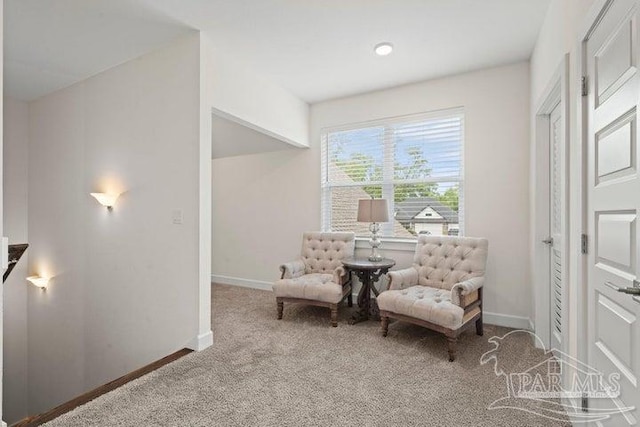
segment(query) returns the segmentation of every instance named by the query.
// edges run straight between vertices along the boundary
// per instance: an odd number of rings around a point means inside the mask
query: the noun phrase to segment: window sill
[[[417,240],[400,239],[388,238],[381,238],[381,243],[380,250],[387,251],[391,251],[414,252]],[[356,237],[355,249],[370,249],[369,238],[360,237]]]

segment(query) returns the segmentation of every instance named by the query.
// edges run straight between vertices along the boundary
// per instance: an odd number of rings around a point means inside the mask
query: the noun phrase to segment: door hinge
[[[589,403],[588,396],[585,394],[583,394],[581,400],[581,408],[582,412],[589,412]]]
[[[581,79],[581,92],[582,96],[588,96],[589,92],[588,83],[588,78],[587,76],[583,76]]]
[[[582,234],[581,237],[581,253],[584,254],[588,254],[588,237],[586,234]]]

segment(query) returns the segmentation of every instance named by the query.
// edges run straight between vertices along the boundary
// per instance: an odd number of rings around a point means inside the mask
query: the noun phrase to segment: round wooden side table
[[[377,306],[374,307],[371,303],[371,292],[377,297],[379,293],[374,284],[382,275],[386,274],[396,263],[394,259],[384,258],[379,261],[371,261],[366,258],[349,258],[342,261],[343,265],[350,275],[355,274],[362,284],[361,288],[358,295],[358,310],[354,312],[349,324],[355,324],[376,316]]]

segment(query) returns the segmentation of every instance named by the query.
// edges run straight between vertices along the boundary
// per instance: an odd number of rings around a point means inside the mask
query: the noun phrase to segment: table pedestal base
[[[348,266],[352,274],[356,274],[362,285],[358,295],[357,303],[359,308],[353,314],[349,322],[351,325],[371,319],[380,320],[378,306],[375,298],[372,298],[372,293],[377,297],[379,293],[374,284],[382,275],[386,274],[389,269],[395,262],[387,263],[381,266],[375,266],[372,268],[356,268]]]
[[[367,320],[373,320],[380,321],[379,309],[375,300],[370,300],[368,309],[364,306],[354,311],[350,320],[349,319],[349,324],[353,325]]]

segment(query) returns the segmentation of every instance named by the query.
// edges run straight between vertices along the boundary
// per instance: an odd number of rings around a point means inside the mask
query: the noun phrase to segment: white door
[[[549,257],[549,285],[550,329],[549,333],[551,348],[562,350],[562,342],[564,307],[564,261],[563,257],[564,249],[564,231],[565,205],[564,201],[565,193],[564,179],[566,171],[564,164],[565,156],[563,130],[563,121],[561,104],[558,104],[551,113],[549,119],[549,144],[550,174],[549,178],[550,188],[549,213],[550,237],[547,241],[550,248]]]
[[[619,375],[619,397],[613,399],[601,398],[589,398],[589,412],[607,408],[634,408],[622,414],[616,414],[601,423],[612,426],[639,425],[640,394],[638,386],[640,379],[640,298],[621,293],[617,289],[633,287],[640,271],[640,241],[638,237],[638,216],[640,212],[640,179],[638,175],[638,104],[640,93],[638,69],[638,0],[613,0],[603,13],[588,37],[585,46],[588,89],[588,103],[587,208],[589,245],[588,264],[588,365],[602,373],[609,386],[617,386],[609,375]]]

